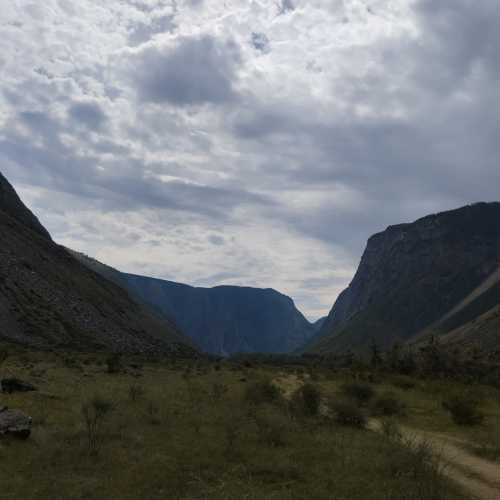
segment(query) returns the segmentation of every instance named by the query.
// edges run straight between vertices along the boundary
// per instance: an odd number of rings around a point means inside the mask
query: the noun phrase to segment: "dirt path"
[[[457,483],[466,491],[479,500],[500,500],[500,464],[483,459],[468,452],[463,447],[468,443],[444,434],[428,432],[406,427],[401,427],[402,438],[416,442],[424,442],[430,445],[435,455],[439,457],[443,463],[445,475]],[[283,374],[273,381],[283,392],[285,398],[290,399],[293,392],[304,384],[303,380],[296,376]],[[368,428],[377,432],[381,432],[381,424],[373,418],[368,424]]]
[[[404,439],[429,443],[435,454],[443,461],[445,474],[459,484],[476,498],[480,500],[500,500],[500,465],[480,458],[466,451],[461,445],[467,442],[441,434],[402,427],[401,432]],[[369,424],[370,430],[380,431],[380,423],[372,419]]]

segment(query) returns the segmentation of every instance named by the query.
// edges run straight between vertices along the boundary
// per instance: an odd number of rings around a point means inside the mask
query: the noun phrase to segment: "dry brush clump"
[[[322,399],[322,394],[318,387],[310,383],[307,383],[300,387],[293,393],[289,403],[290,410],[293,415],[301,417],[315,417],[319,415]]]
[[[265,404],[279,404],[283,402],[283,396],[281,391],[271,380],[265,379],[250,384],[246,389],[245,394],[245,399],[248,403],[256,405]]]
[[[375,390],[371,385],[362,383],[347,383],[342,386],[342,393],[347,397],[357,402],[358,405],[366,405],[372,400],[375,395]]]
[[[131,384],[128,389],[128,393],[130,401],[134,402],[134,403],[141,399],[145,396],[145,391],[143,387],[137,384]]]
[[[465,394],[460,395],[455,395],[443,401],[443,408],[450,413],[453,420],[457,425],[470,426],[481,424],[484,419],[484,415],[479,409],[479,401],[471,395]]]
[[[404,416],[406,413],[406,407],[405,403],[400,400],[394,393],[390,392],[386,392],[376,397],[372,404],[372,413],[374,416],[385,417],[389,417]]]
[[[98,455],[102,446],[105,436],[105,424],[109,416],[114,409],[115,405],[110,401],[99,395],[95,395],[87,401],[82,404],[81,410],[81,414],[83,418],[83,422],[87,440],[87,449],[90,455]]]
[[[367,418],[365,413],[362,408],[361,408],[351,400],[347,399],[332,399],[329,404],[330,413],[332,414],[335,422],[340,425],[361,429],[365,428],[367,424]]]
[[[290,427],[290,420],[277,407],[266,405],[257,409],[254,415],[254,420],[256,425],[259,438],[262,443],[268,446],[273,447],[285,446],[287,443],[288,435]]]

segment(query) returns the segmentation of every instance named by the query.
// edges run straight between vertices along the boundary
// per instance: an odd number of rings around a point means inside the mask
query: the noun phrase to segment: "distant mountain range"
[[[123,273],[81,254],[73,253],[83,263],[95,271],[127,289],[132,295],[161,313],[174,319],[177,325],[205,352],[218,355],[229,355],[237,353],[290,353],[302,346],[316,333],[318,327],[308,322],[295,306],[292,299],[274,290],[232,286],[220,286],[212,288],[199,288],[169,281]]]
[[[366,350],[374,341],[381,349],[388,348],[395,342],[421,342],[432,336],[439,337],[442,341],[476,345],[488,350],[500,348],[500,203],[480,203],[459,209],[425,217],[413,223],[394,226],[370,238],[355,277],[347,289],[340,295],[318,334],[307,347],[307,351],[321,353],[340,353],[349,350]]]
[[[123,273],[90,258],[57,245],[39,221],[23,203],[7,180],[0,175],[0,339],[42,348],[53,348],[183,355],[196,355],[198,349],[218,355],[241,353],[338,353],[367,350],[373,342],[381,349],[388,349],[395,343],[420,343],[436,337],[445,343],[469,346],[473,344],[485,350],[500,352],[500,203],[481,203],[425,217],[412,223],[393,226],[370,238],[356,274],[350,285],[338,298],[328,316],[312,324],[299,312],[290,298],[274,290],[229,286],[198,288],[174,282]]]
[[[84,266],[64,248],[54,243],[46,230],[22,202],[9,182],[0,173],[0,339],[40,348],[56,348],[76,350],[186,355],[195,355],[194,343],[182,334],[172,321],[158,315],[143,305],[133,300],[125,290]]]

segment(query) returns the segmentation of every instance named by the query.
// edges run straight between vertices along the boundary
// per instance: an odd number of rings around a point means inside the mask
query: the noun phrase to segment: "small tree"
[[[118,354],[113,354],[106,359],[107,368],[107,372],[110,374],[115,374],[120,373],[123,369],[122,360],[120,355]]]
[[[7,349],[0,349],[0,368],[7,359],[9,355]]]
[[[129,397],[132,402],[135,402],[142,398],[145,394],[145,391],[142,386],[134,384],[133,384],[129,386]]]
[[[87,444],[89,455],[98,455],[102,445],[103,439],[103,426],[108,416],[113,411],[113,404],[100,396],[96,395],[88,401],[83,404],[81,410],[87,437]]]
[[[290,403],[290,407],[292,412],[300,416],[311,417],[316,416],[319,414],[321,402],[321,394],[318,388],[312,384],[305,384],[295,391],[292,396]]]
[[[370,347],[371,357],[371,365],[373,368],[377,368],[381,365],[382,361],[382,359],[380,351],[378,345],[375,340],[376,339],[372,339],[372,342]]]
[[[457,425],[468,425],[468,426],[480,424],[483,420],[485,416],[478,410],[479,402],[472,397],[465,395],[451,397],[443,402],[443,408],[450,413],[453,420]]]
[[[367,404],[375,396],[375,392],[372,386],[367,384],[357,383],[351,383],[345,384],[342,388],[342,392],[348,397],[356,401],[360,405]]]

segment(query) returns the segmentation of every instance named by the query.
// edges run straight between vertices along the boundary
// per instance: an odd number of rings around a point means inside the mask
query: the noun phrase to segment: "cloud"
[[[106,115],[97,103],[85,102],[80,102],[78,103],[73,103],[68,110],[68,114],[71,120],[72,120],[77,124],[92,130],[99,130],[107,121]]]
[[[8,1],[1,12],[0,66],[3,74],[0,101],[0,166],[58,240],[123,269],[201,285],[238,284],[275,288],[291,295],[311,318],[324,315],[353,273],[368,236],[386,226],[475,201],[498,199],[500,144],[499,39],[500,4],[493,0],[394,1],[374,0],[304,0],[269,2],[234,0],[223,2],[144,0],[67,2],[48,0],[46,9],[22,8]]]
[[[155,35],[167,32],[171,32],[176,29],[175,18],[174,14],[164,15],[150,19],[148,23],[144,22],[134,23],[131,26],[129,36],[129,42],[131,46],[137,46],[149,41]]]
[[[281,14],[285,14],[292,11],[296,9],[294,2],[291,0],[281,0],[278,5],[279,13]]]
[[[269,53],[271,50],[270,43],[269,39],[266,34],[253,32],[251,38],[251,42],[255,49],[265,54]]]
[[[187,38],[179,39],[174,47],[153,47],[145,50],[136,56],[132,70],[139,95],[142,101],[157,103],[167,102],[177,106],[199,105],[206,104],[220,104],[233,100],[236,95],[234,85],[237,78],[237,69],[240,59],[238,46],[233,42],[222,42],[211,36]]]

